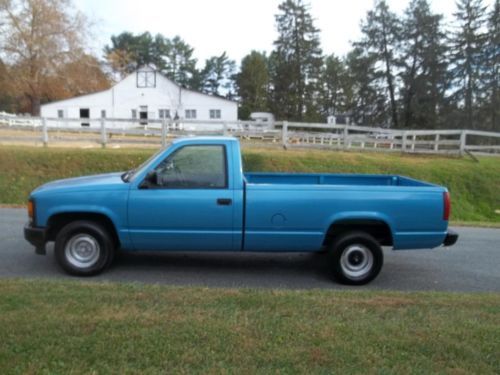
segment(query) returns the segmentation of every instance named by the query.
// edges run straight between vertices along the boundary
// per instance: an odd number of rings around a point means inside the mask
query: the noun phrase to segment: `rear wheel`
[[[383,253],[380,244],[370,235],[364,232],[349,232],[338,237],[332,244],[331,249],[333,264],[333,275],[335,279],[342,283],[352,285],[361,285],[366,284],[373,280],[379,273],[383,264]]]
[[[60,230],[56,237],[55,246],[55,255],[58,262],[65,271],[71,274],[81,276],[89,276],[97,274],[103,271],[112,262],[114,253],[114,246],[112,238],[105,228],[97,223],[90,221],[76,221],[68,224]]]

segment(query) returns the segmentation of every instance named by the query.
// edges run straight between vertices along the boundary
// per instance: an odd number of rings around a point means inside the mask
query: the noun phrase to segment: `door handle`
[[[226,198],[218,198],[217,200],[217,204],[220,205],[225,205],[227,206],[232,204],[232,199]]]

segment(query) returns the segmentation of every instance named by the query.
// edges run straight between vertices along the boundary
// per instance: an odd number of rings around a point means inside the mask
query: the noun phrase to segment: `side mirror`
[[[140,188],[145,189],[147,189],[153,186],[156,186],[157,184],[157,174],[155,170],[152,170],[147,173],[144,179],[140,185]]]

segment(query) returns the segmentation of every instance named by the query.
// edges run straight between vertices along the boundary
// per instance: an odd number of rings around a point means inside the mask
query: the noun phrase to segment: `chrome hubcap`
[[[374,261],[373,255],[369,249],[365,246],[360,244],[353,244],[346,248],[343,252],[340,260],[340,264],[343,272],[347,277],[353,280],[361,279],[367,275],[373,267]]]
[[[74,266],[80,268],[86,268],[95,264],[99,258],[100,248],[98,241],[92,236],[88,234],[80,234],[71,238],[67,243],[65,247],[65,256],[69,263]]]

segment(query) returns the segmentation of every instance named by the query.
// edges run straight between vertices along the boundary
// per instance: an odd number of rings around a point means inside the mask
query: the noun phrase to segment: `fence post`
[[[48,135],[46,118],[42,118],[42,139],[43,145],[44,147],[48,147]]]
[[[105,126],[105,119],[103,118],[102,117],[100,121],[101,133],[101,144],[102,148],[105,148],[106,146],[107,140],[107,136]]]
[[[166,119],[164,118],[161,125],[162,126],[161,131],[161,140],[162,148],[165,148],[166,146],[166,142],[167,126]]]
[[[460,155],[463,155],[465,151],[466,145],[466,140],[467,132],[464,130],[462,130],[460,134],[460,147],[459,151]]]
[[[343,131],[343,144],[344,148],[348,148],[349,147],[348,144],[347,139],[348,141],[348,127],[349,126],[345,125]]]
[[[401,149],[402,147],[402,152],[406,152],[407,144],[407,131],[403,131],[402,136],[402,144]]]
[[[440,134],[436,134],[435,138],[434,151],[438,151],[439,149]]]
[[[283,121],[282,130],[282,144],[285,149],[288,145],[288,121]]]
[[[411,149],[413,151],[415,150],[416,134],[413,134],[412,138],[412,142]]]

